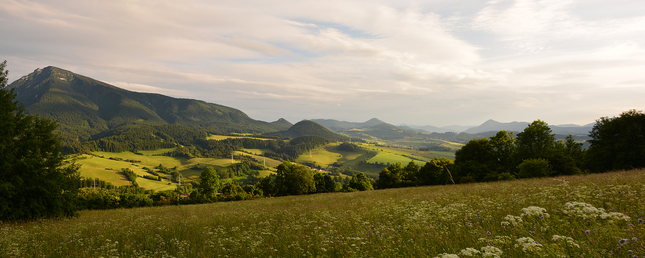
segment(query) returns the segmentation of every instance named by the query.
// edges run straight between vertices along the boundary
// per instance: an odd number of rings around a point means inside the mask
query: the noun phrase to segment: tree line
[[[513,132],[499,131],[496,135],[486,138],[472,139],[456,152],[454,162],[446,159],[434,159],[421,168],[413,162],[404,167],[399,163],[390,165],[381,171],[376,183],[379,189],[385,188],[426,185],[484,182],[525,178],[596,173],[645,167],[645,114],[641,111],[632,110],[621,113],[618,117],[603,117],[598,120],[590,133],[590,147],[586,150],[582,149],[583,143],[577,142],[571,134],[563,140],[557,140],[546,122],[539,120],[533,122],[515,137]]]

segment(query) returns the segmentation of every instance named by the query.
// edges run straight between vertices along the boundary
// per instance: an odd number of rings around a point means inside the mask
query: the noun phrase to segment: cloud
[[[132,83],[122,82],[106,82],[106,83],[125,89],[138,92],[153,93],[157,93],[176,96],[191,97],[196,97],[195,95],[181,90],[171,89],[167,89],[148,85]]]
[[[506,121],[573,117],[580,121],[592,121],[608,110],[627,107],[643,109],[641,100],[633,92],[645,78],[642,74],[645,62],[645,14],[633,10],[640,8],[624,0],[611,4],[590,0],[508,0],[481,2],[458,0],[446,2],[424,1],[355,0],[303,1],[136,1],[74,1],[0,0],[0,57],[9,61],[10,76],[18,78],[38,67],[54,65],[132,90],[157,92],[174,96],[196,98],[241,109],[258,119],[273,120],[282,117],[295,121],[320,117],[359,121],[364,118],[378,117],[391,123],[446,125],[451,124],[474,124],[491,119]],[[569,123],[575,121],[557,121],[553,123]]]

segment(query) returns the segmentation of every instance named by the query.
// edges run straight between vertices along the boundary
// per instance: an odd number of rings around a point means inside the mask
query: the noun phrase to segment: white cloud
[[[434,1],[340,0],[318,1],[140,1],[72,1],[0,0],[0,57],[9,60],[10,77],[18,78],[39,66],[54,65],[101,80],[117,82],[117,86],[140,91],[152,91],[179,97],[192,97],[238,108],[262,120],[275,120],[281,116],[296,120],[320,116],[349,120],[377,117],[392,123],[447,125],[452,124],[475,124],[491,118],[502,121],[558,118],[565,119],[565,113],[579,120],[592,121],[608,110],[626,107],[645,109],[634,92],[645,79],[642,73],[645,64],[645,14],[632,11],[636,7],[624,0],[618,4],[579,0],[509,0],[482,2],[462,1],[438,2]],[[574,121],[556,121],[552,123],[568,123]]]

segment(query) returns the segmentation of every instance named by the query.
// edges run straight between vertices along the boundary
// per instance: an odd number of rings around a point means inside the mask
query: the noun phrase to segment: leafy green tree
[[[272,182],[272,177],[268,176],[263,178],[262,178],[258,184],[257,182],[257,188],[261,190],[263,193],[263,195],[269,197],[275,195],[274,186]]]
[[[325,174],[317,173],[315,174],[314,175],[314,179],[317,193],[321,193],[334,192],[336,187],[336,183],[332,177],[328,174]]]
[[[498,163],[496,154],[490,140],[486,138],[482,138],[480,139],[473,139],[471,140],[459,150],[455,154],[455,158],[456,170],[460,176],[468,176],[476,181],[483,181],[489,173],[495,173],[495,167]]]
[[[518,166],[519,172],[519,177],[522,178],[545,177],[549,176],[553,174],[553,170],[551,165],[550,165],[548,160],[540,158],[536,158],[534,159],[529,159],[525,160]]]
[[[373,180],[369,178],[363,173],[358,173],[353,176],[348,185],[350,187],[356,189],[360,191],[367,191],[374,190],[373,185]]]
[[[540,120],[536,120],[526,127],[522,132],[518,133],[515,143],[516,143],[516,150],[518,157],[522,159],[544,157],[555,148],[556,141],[555,134],[553,134],[551,129],[546,122]]]
[[[454,162],[445,158],[439,159],[435,157],[434,159],[428,162],[422,167],[419,169],[418,176],[420,180],[422,185],[437,185],[451,183],[450,175],[448,170],[454,166]]]
[[[620,114],[620,116],[611,118],[603,117],[597,121],[589,135],[591,145],[586,152],[586,165],[589,170],[593,172],[603,172],[613,170],[640,168],[645,167],[645,113],[642,111],[630,110]]]
[[[419,167],[412,159],[405,168],[404,166],[403,173],[403,181],[401,186],[407,186],[418,185],[418,181],[417,176],[419,169]]]
[[[500,130],[495,136],[490,137],[490,145],[492,154],[493,164],[492,168],[496,170],[499,174],[507,171],[511,171],[513,169],[508,167],[512,159],[513,155],[515,151],[515,139],[513,136],[513,132],[508,132],[504,130]]]
[[[200,177],[200,187],[198,191],[200,195],[206,198],[211,199],[215,197],[219,189],[220,185],[219,177],[216,171],[211,167],[207,167],[201,172]]]
[[[396,187],[400,187],[403,181],[403,167],[400,161],[392,164],[382,170],[379,174],[379,178],[376,183],[377,187],[380,189],[392,188]]]
[[[297,164],[293,164],[287,161],[286,161],[277,167],[277,173],[274,187],[278,195],[300,195],[304,194],[315,193],[316,189],[313,172],[308,168],[302,165]]]
[[[13,220],[32,219],[76,215],[75,196],[80,178],[77,165],[64,163],[66,157],[61,151],[61,146],[58,138],[53,132],[57,127],[57,123],[49,119],[25,114],[24,106],[20,103],[14,101],[16,95],[13,90],[6,90],[7,81],[6,60],[0,66],[0,213],[0,220]]]
[[[248,199],[248,195],[241,186],[240,186],[236,184],[229,184],[227,185],[226,185],[222,188],[221,197],[226,200],[230,201],[231,200],[243,200]]]

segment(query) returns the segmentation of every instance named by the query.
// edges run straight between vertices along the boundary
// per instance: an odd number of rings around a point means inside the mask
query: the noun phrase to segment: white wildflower
[[[566,244],[580,248],[580,246],[575,242],[573,238],[564,236],[554,235],[553,234],[552,239],[555,242],[557,242],[561,240],[565,242],[566,242]]]
[[[471,257],[480,253],[481,252],[476,249],[472,248],[469,247],[469,248],[462,249],[459,254],[465,256]]]
[[[618,212],[609,212],[611,213],[606,213],[600,214],[600,218],[605,219],[620,220],[631,221],[631,219],[630,217]]]
[[[459,256],[455,254],[441,253],[443,254],[440,254],[436,257],[434,258],[459,258]]]
[[[516,227],[522,223],[523,222],[521,217],[519,216],[508,215],[503,218],[504,221],[500,223],[506,226],[510,224],[511,224]]]
[[[533,239],[529,237],[523,237],[516,240],[518,244],[515,244],[515,247],[522,247],[523,252],[532,251],[540,251],[542,246],[542,245]]]
[[[551,216],[547,213],[545,208],[543,208],[536,206],[530,206],[526,208],[522,208],[522,216],[535,216],[539,217],[543,216],[546,218],[550,217]]]
[[[618,220],[631,221],[630,217],[618,212],[612,212],[608,213],[602,208],[597,208],[588,203],[580,202],[567,202],[563,211],[565,214],[582,218],[586,219],[595,218],[600,218],[606,220]]]
[[[500,249],[493,246],[485,246],[480,249],[482,252],[482,257],[488,257],[499,258],[504,253]]]

